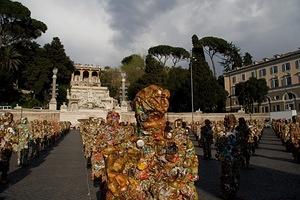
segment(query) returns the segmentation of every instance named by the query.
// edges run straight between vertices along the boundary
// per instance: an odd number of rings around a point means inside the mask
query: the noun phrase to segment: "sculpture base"
[[[54,102],[50,101],[49,106],[49,110],[57,110],[57,105],[56,101]]]

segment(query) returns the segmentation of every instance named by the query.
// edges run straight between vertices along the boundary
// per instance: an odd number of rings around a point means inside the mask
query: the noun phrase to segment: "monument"
[[[122,81],[121,92],[122,96],[121,97],[121,101],[120,106],[122,111],[128,111],[128,102],[126,100],[126,83],[125,85],[126,81],[126,73],[121,73]]]
[[[109,91],[107,87],[102,87],[100,79],[101,72],[101,68],[98,66],[95,67],[91,65],[87,65],[75,64],[76,69],[72,75],[71,80],[71,88],[68,92],[67,97],[69,101],[68,106],[68,111],[89,110],[94,109],[109,110],[113,109],[117,103],[116,104],[116,100],[109,96]]]
[[[52,86],[52,95],[51,99],[49,103],[49,110],[57,110],[56,92],[56,82],[58,69],[56,68],[54,68],[53,71],[53,75],[52,79],[53,77]]]

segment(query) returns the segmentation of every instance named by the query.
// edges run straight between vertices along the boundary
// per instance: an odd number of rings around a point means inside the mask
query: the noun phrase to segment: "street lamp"
[[[194,97],[193,86],[193,65],[192,61],[193,63],[193,58],[195,57],[191,56],[190,65],[190,72],[191,88],[191,99],[192,115],[192,126],[194,122],[194,100],[193,95]]]

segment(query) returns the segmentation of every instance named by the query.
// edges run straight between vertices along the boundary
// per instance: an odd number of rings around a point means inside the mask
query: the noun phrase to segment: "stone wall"
[[[30,121],[37,119],[40,120],[59,121],[60,119],[60,112],[58,111],[41,110],[25,109],[12,109],[10,110],[0,110],[0,114],[7,112],[11,112],[14,116],[14,120],[17,120],[21,118],[22,117],[28,117],[26,118]]]
[[[15,109],[11,110],[0,110],[0,114],[4,112],[10,112],[14,114],[14,119],[20,119],[21,115],[22,117],[26,117],[31,121],[35,119],[42,119],[58,121],[70,121],[74,125],[79,124],[78,119],[87,119],[90,117],[99,117],[106,118],[107,111],[101,110],[91,110],[69,111],[54,111],[44,110],[18,109],[18,110]],[[171,121],[171,122],[179,118],[185,121],[191,122],[193,117],[193,121],[202,121],[206,119],[215,120],[223,120],[225,115],[230,113],[194,113],[192,118],[192,113],[167,113],[166,116],[167,120]],[[246,119],[260,119],[264,120],[270,117],[268,113],[256,113],[251,115],[247,114],[239,113],[232,113],[237,117],[235,118],[243,117]],[[136,121],[134,112],[124,112],[116,110],[120,113],[121,121],[133,123],[137,122]]]

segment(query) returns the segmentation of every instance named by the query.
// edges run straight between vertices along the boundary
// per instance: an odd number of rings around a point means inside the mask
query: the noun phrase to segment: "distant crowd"
[[[281,120],[273,121],[273,128],[276,134],[281,140],[283,144],[286,148],[286,151],[291,152],[293,156],[295,162],[296,162],[300,163],[300,126],[299,119],[295,116],[294,116],[291,121],[285,120]]]
[[[28,166],[33,159],[38,159],[43,151],[50,149],[62,137],[69,131],[71,123],[69,122],[62,122],[42,120],[34,120],[29,122],[26,117],[22,118],[19,120],[14,120],[12,113],[7,112],[1,115],[0,120],[0,171],[2,172],[1,177],[1,183],[4,184],[8,183],[7,174],[9,170],[9,166],[13,151],[17,154],[17,162],[18,166],[23,167]]]
[[[111,199],[125,195],[129,199],[133,194],[130,190],[134,191],[132,184],[137,184],[133,187],[138,187],[143,181],[139,174],[141,173],[148,177],[155,176],[157,172],[148,171],[149,161],[138,153],[139,145],[142,150],[148,153],[154,150],[151,148],[157,148],[155,141],[149,142],[147,147],[143,146],[145,142],[143,138],[145,133],[140,133],[137,124],[131,124],[118,121],[119,117],[118,113],[112,112],[108,114],[106,121],[102,118],[91,118],[80,121],[80,131],[82,138],[84,155],[87,161],[87,167],[91,169],[91,178],[100,184],[100,190],[103,194],[104,198]],[[261,120],[253,120],[247,121],[243,118],[236,119],[234,115],[227,115],[223,121],[212,121],[208,120],[200,121],[190,124],[180,119],[171,122],[167,121],[163,131],[164,135],[163,137],[172,139],[175,135],[185,135],[190,136],[194,135],[199,145],[203,150],[203,159],[212,159],[211,146],[215,144],[217,151],[216,158],[221,161],[221,188],[224,199],[231,199],[235,197],[239,187],[239,169],[242,168],[250,169],[250,157],[255,154],[255,150],[258,146],[262,135],[265,122]],[[183,186],[172,186],[169,181],[177,181],[173,177],[167,174],[174,173],[180,176],[188,177],[188,174],[180,174],[181,170],[190,171],[193,178],[186,182],[186,184],[191,184],[198,179],[198,174],[196,168],[198,168],[198,161],[191,159],[195,154],[193,144],[189,143],[191,150],[191,155],[186,157],[189,152],[178,154],[178,158],[183,157],[189,158],[185,162],[195,162],[188,167],[181,166],[180,161],[169,160],[167,155],[161,154],[154,156],[161,167],[160,171],[165,174],[168,180],[167,185],[161,186],[162,190],[171,192],[175,188],[179,193],[183,190]],[[185,141],[191,141],[182,138],[182,141],[175,142],[169,150],[175,152],[179,149],[181,145],[187,145]],[[132,152],[136,154],[138,161],[132,164],[124,154]],[[149,191],[160,182],[158,181],[154,183],[147,183]],[[131,167],[130,172],[126,172],[127,161]],[[179,196],[174,195],[170,198],[165,197],[164,199],[175,199]],[[196,198],[191,191],[190,196],[192,200]],[[117,163],[111,162],[112,157],[117,160]],[[172,170],[172,162],[175,166]],[[167,146],[165,152],[169,151]],[[150,194],[144,194],[145,196],[149,195],[153,198]],[[128,179],[128,173],[131,174]],[[181,195],[186,197],[187,194]],[[164,163],[161,159],[165,159]]]

